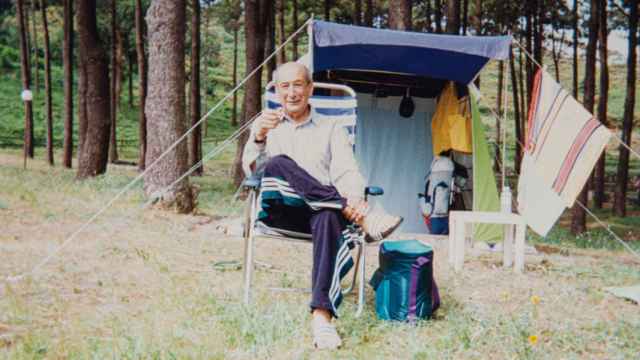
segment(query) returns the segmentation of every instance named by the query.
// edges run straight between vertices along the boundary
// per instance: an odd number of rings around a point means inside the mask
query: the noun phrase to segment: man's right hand
[[[266,138],[269,131],[277,127],[282,120],[284,114],[282,108],[275,110],[269,109],[265,109],[256,121],[258,122],[258,129],[255,136],[255,140],[260,141],[264,141]]]

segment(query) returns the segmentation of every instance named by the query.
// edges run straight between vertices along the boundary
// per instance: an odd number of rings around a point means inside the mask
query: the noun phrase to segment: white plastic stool
[[[449,263],[454,266],[455,271],[461,271],[464,263],[465,245],[465,240],[468,224],[477,223],[491,223],[504,225],[503,262],[503,267],[510,267],[514,264],[514,271],[520,274],[524,269],[524,259],[525,237],[526,224],[520,215],[511,213],[491,212],[455,211],[449,212]],[[515,232],[515,252],[514,249],[514,230]],[[514,263],[514,254],[515,256],[515,266]]]

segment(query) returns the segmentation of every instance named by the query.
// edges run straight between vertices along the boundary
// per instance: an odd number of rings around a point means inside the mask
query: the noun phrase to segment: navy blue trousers
[[[344,235],[346,227],[349,223],[343,215],[342,210],[346,205],[346,199],[342,197],[334,186],[323,185],[288,156],[280,155],[269,160],[265,166],[261,189],[261,200],[262,210],[257,218],[269,227],[311,234],[313,244],[312,293],[310,305],[311,309],[326,309],[336,316],[336,309],[341,299],[341,294],[336,294],[334,273],[340,270],[340,266],[336,269],[336,262],[346,262],[346,254],[342,258],[338,258],[338,252],[344,242]]]

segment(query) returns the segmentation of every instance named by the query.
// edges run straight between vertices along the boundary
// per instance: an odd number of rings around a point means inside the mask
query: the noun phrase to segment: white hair
[[[280,71],[287,67],[294,66],[300,69],[304,69],[304,76],[307,83],[311,83],[312,81],[312,75],[309,69],[306,65],[296,62],[291,61],[280,65],[273,73],[273,80],[277,85],[278,81],[278,75],[279,71]]]

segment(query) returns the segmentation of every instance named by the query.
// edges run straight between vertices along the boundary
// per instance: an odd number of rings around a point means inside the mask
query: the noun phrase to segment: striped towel
[[[528,119],[524,156],[518,188],[519,211],[527,220],[532,229],[544,237],[561,214],[565,207],[571,207],[590,175],[595,164],[611,136],[611,132],[597,120],[574,98],[555,81],[550,75],[541,69],[536,73]]]

